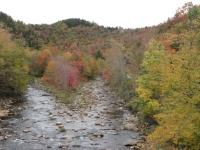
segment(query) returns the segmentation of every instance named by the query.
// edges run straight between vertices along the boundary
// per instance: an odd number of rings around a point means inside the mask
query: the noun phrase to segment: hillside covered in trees
[[[157,149],[161,148],[172,149],[200,149],[200,72],[200,6],[194,6],[190,1],[177,10],[173,18],[168,18],[167,21],[156,26],[133,29],[124,29],[120,27],[113,28],[100,26],[96,23],[76,18],[63,20],[50,25],[44,24],[41,25],[25,24],[21,21],[16,21],[6,14],[0,11],[0,95],[8,95],[25,90],[31,76],[40,77],[44,81],[49,83],[59,89],[62,89],[67,98],[77,85],[100,76],[130,105],[134,112],[140,111],[145,121],[145,129],[148,130],[147,135],[147,143],[151,147]]]

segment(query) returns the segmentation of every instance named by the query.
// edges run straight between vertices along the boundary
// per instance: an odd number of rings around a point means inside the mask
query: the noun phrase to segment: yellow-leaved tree
[[[200,149],[200,114],[199,110],[200,104],[200,67],[200,51],[196,49],[189,49],[188,47],[184,47],[184,49],[174,54],[169,54],[165,56],[165,60],[159,65],[163,66],[159,68],[161,72],[161,76],[160,89],[162,98],[159,103],[159,112],[153,116],[159,125],[153,133],[149,135],[149,142],[155,146],[162,147],[171,146],[171,148],[175,148],[179,149],[183,148],[192,149]]]
[[[161,98],[161,76],[160,63],[164,60],[165,54],[164,46],[159,42],[155,40],[151,40],[149,43],[149,50],[145,52],[143,62],[141,66],[143,67],[143,69],[141,75],[137,80],[138,87],[136,90],[139,95],[138,104],[140,105],[141,109],[146,116],[151,117],[156,114],[159,110]]]
[[[184,30],[178,35],[179,43],[177,51],[164,53],[162,51],[158,51],[159,44],[152,46],[152,42],[149,43],[150,50],[146,52],[142,65],[144,69],[143,74],[138,79],[138,87],[137,91],[139,95],[139,99],[143,105],[143,112],[154,118],[158,124],[157,128],[148,137],[148,142],[152,149],[200,149],[200,49],[198,49],[198,40],[200,36],[199,32],[200,28],[200,11],[199,7],[195,6],[188,10],[188,19],[180,25],[182,25]]]

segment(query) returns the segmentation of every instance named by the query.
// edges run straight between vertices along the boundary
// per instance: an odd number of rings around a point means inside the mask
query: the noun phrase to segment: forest
[[[124,29],[120,27],[115,28],[100,26],[96,23],[77,18],[68,19],[56,22],[50,25],[44,24],[26,24],[21,21],[17,21],[3,12],[0,12],[0,96],[4,97],[17,95],[26,90],[28,86],[33,78],[38,78],[58,89],[62,89],[67,99],[79,84],[95,79],[96,77],[100,77],[127,103],[134,113],[140,112],[140,120],[144,127],[147,135],[146,144],[153,149],[200,149],[200,5],[193,5],[191,1],[177,9],[173,17],[158,25],[148,27],[132,29]]]

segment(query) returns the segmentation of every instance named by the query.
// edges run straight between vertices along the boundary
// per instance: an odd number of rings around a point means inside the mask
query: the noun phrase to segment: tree
[[[159,113],[155,114],[154,117],[159,124],[155,131],[149,136],[149,140],[156,146],[160,146],[161,147],[171,145],[172,148],[181,149],[200,149],[200,117],[199,119],[200,114],[199,110],[200,102],[200,92],[200,79],[199,75],[200,65],[200,52],[197,48],[198,39],[199,35],[199,28],[200,22],[199,18],[200,14],[200,10],[196,5],[188,10],[188,18],[183,24],[185,31],[180,33],[180,49],[178,52],[169,54],[165,56],[165,60],[159,64],[163,67],[159,67],[161,74],[161,90],[162,100],[160,104],[160,109]]]
[[[124,47],[116,42],[117,41],[112,40],[111,43],[112,47],[107,53],[106,62],[106,66],[110,69],[106,69],[108,70],[112,73],[113,77],[113,79],[118,80],[113,82],[117,82],[115,83],[120,84],[123,88],[123,81],[124,81],[126,77],[125,68],[124,51]]]
[[[83,74],[86,78],[90,79],[93,79],[99,72],[99,68],[97,62],[93,57],[89,56],[85,56],[83,59],[84,66],[83,69]]]
[[[57,73],[58,83],[61,88],[66,89],[71,89],[77,86],[78,84],[78,70],[70,65],[66,60],[67,59],[61,58],[63,57],[58,57],[57,60],[56,67],[55,65],[55,70]]]
[[[95,58],[98,59],[105,59],[103,56],[102,52],[99,50],[95,53]]]
[[[4,30],[0,29],[0,75],[0,95],[3,94],[12,94],[17,92],[17,93],[21,91],[26,89],[27,85],[27,79],[28,71],[27,58],[24,52],[24,49],[18,46],[10,39],[10,35],[7,34]]]
[[[141,66],[143,67],[142,70],[143,68],[141,75],[137,80],[138,87],[136,90],[139,95],[139,103],[142,108],[141,108],[145,115],[149,115],[147,116],[152,117],[159,111],[159,102],[161,99],[161,84],[160,86],[161,78],[161,74],[159,66],[160,64],[164,59],[165,53],[164,46],[160,43],[154,40],[151,40],[149,43],[149,50],[145,52],[143,61]]]
[[[42,50],[43,51],[33,53],[30,59],[31,59],[30,64],[29,62],[30,69],[30,73],[35,76],[38,77],[42,77],[45,71],[49,61],[52,59],[52,55],[50,51],[47,49],[46,49]]]
[[[77,68],[72,66],[67,60],[67,59],[61,56],[57,56],[54,60],[52,60],[48,63],[47,68],[43,77],[43,81],[44,80],[48,82],[52,83],[57,86],[61,88],[66,90],[70,90],[74,88],[78,85],[79,72]]]
[[[162,67],[159,67],[161,73],[160,77],[161,77],[160,89],[161,91],[162,99],[159,104],[159,112],[153,116],[155,118],[159,125],[153,133],[149,135],[149,139],[151,143],[161,147],[170,145],[175,148],[180,149],[199,149],[200,147],[199,140],[200,142],[200,129],[199,131],[200,124],[199,111],[200,101],[199,96],[200,98],[200,80],[199,76],[200,64],[200,54],[199,50],[195,49],[190,49],[189,47],[185,47],[180,51],[175,54],[171,54],[167,55],[165,61],[161,62]]]
[[[127,65],[130,60],[128,56],[127,58],[125,51],[126,53],[127,50],[123,45],[118,42],[114,40],[112,40],[110,41],[111,47],[109,50],[108,49],[105,55],[105,68],[103,72],[103,78],[107,80],[110,85],[115,89],[118,94],[126,100],[130,100],[133,92],[132,87],[133,89],[133,79],[131,75],[129,73],[129,69],[128,65]]]
[[[157,128],[148,137],[148,143],[157,149],[164,147],[168,149],[200,149],[200,114],[199,110],[200,102],[199,95],[200,87],[200,79],[199,75],[200,65],[200,52],[197,48],[199,33],[199,27],[200,23],[199,16],[199,8],[194,7],[189,9],[188,10],[188,18],[183,23],[178,25],[183,25],[184,30],[178,33],[179,35],[179,50],[175,52],[167,51],[166,53],[163,46],[162,51],[156,51],[159,47],[158,45],[153,47],[152,51],[146,52],[142,65],[144,68],[144,72],[138,79],[138,90],[139,98],[144,107],[142,109],[144,113],[155,119],[158,124]]]
[[[45,73],[42,78],[43,80],[50,83],[56,85],[54,86],[58,86],[58,80],[57,73],[55,69],[57,61],[56,63],[56,61],[52,59],[51,62],[50,60],[45,71]]]

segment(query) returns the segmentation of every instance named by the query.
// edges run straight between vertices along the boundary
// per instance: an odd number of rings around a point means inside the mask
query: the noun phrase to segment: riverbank
[[[10,111],[8,110],[12,107],[11,106],[13,100],[12,99],[4,98],[0,98],[0,119],[4,118],[8,116]]]
[[[10,96],[6,97],[0,97],[0,120],[3,119],[7,118],[9,116],[11,112],[10,111],[12,108],[14,103],[18,102],[16,101],[20,101],[24,98],[23,97],[17,96]]]

